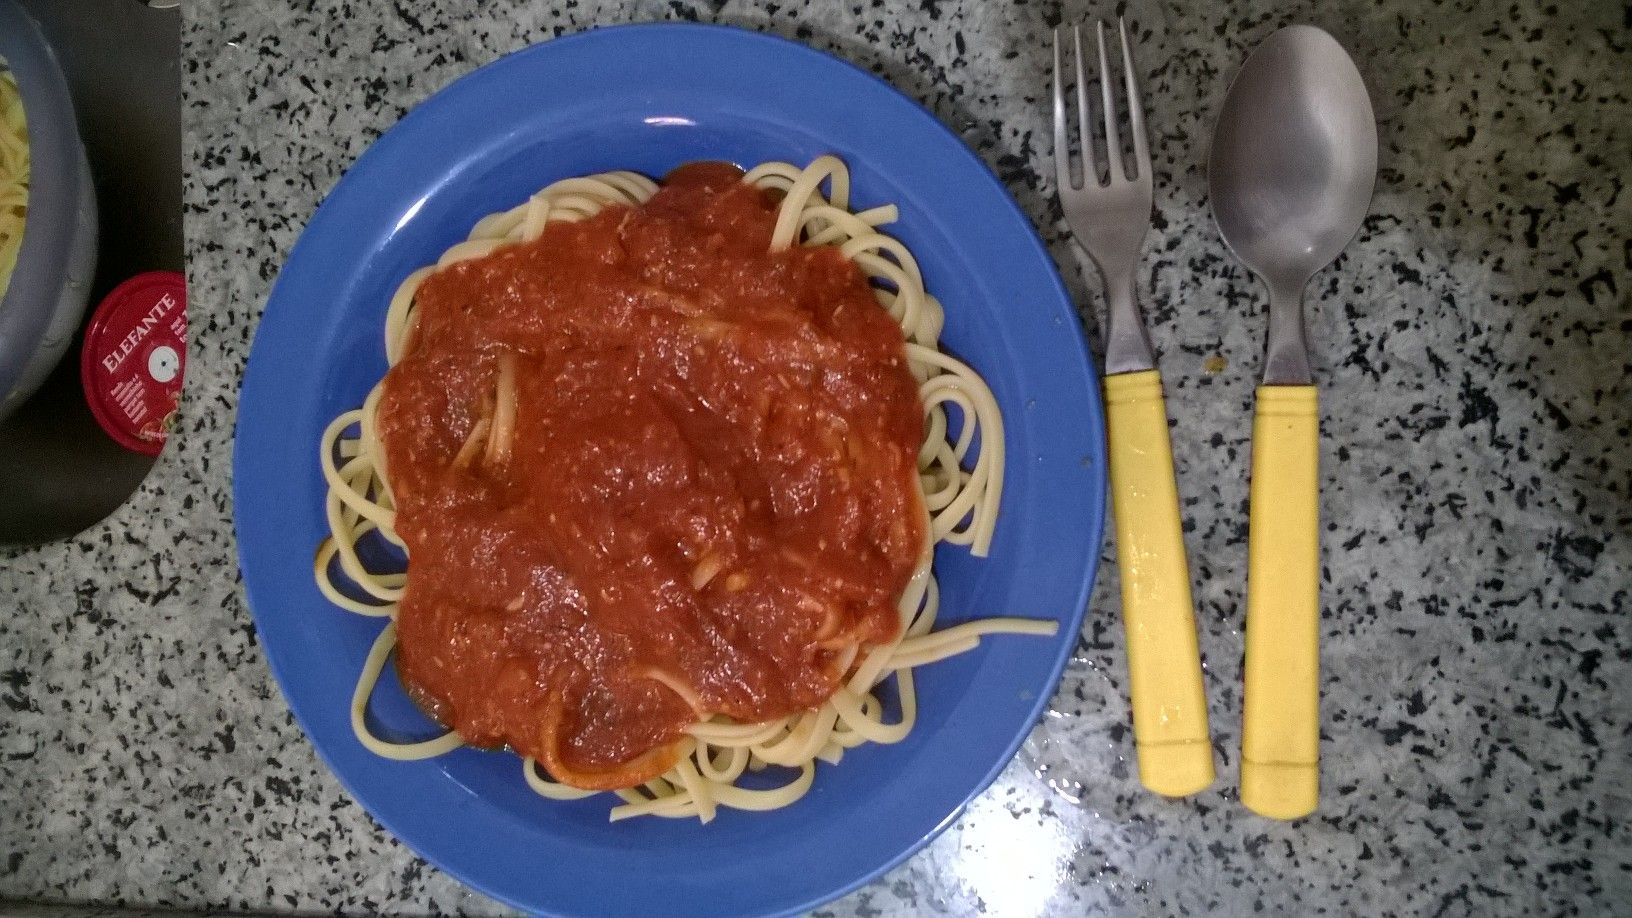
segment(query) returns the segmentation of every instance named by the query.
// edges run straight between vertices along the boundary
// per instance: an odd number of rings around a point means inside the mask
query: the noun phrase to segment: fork
[[[1211,784],[1214,772],[1195,623],[1161,378],[1134,295],[1136,270],[1152,211],[1152,176],[1142,108],[1135,82],[1125,23],[1118,20],[1133,176],[1125,168],[1103,22],[1096,23],[1106,182],[1099,180],[1080,27],[1070,28],[1082,184],[1072,182],[1061,28],[1054,33],[1053,126],[1057,189],[1068,227],[1101,274],[1107,306],[1104,390],[1112,499],[1115,518],[1136,748],[1141,783],[1159,794],[1184,797]]]

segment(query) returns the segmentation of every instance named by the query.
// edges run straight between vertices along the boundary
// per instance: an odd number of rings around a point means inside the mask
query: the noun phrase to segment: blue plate
[[[545,43],[485,66],[422,103],[363,155],[316,212],[276,283],[256,336],[242,388],[234,462],[236,524],[244,579],[263,645],[291,707],[318,751],[359,802],[416,852],[475,888],[518,907],[553,915],[796,913],[855,889],[920,849],[1008,764],[1050,696],[1075,643],[1100,548],[1104,508],[1103,428],[1095,375],[1076,316],[1048,254],[1002,185],[948,129],[886,84],[843,62],[783,40],[715,26],[654,25],[603,29]],[[381,323],[390,293],[404,276],[465,236],[473,223],[561,177],[622,168],[657,176],[690,159],[807,161],[831,151],[849,163],[857,206],[896,202],[903,217],[890,231],[911,247],[948,315],[944,343],[985,375],[1004,410],[1009,463],[996,541],[987,560],[944,546],[936,555],[945,623],[1002,613],[1059,620],[1058,638],[993,636],[973,652],[920,670],[921,718],[904,743],[853,750],[838,767],[821,766],[811,793],[791,808],[759,815],[725,810],[713,824],[647,819],[608,825],[606,798],[567,803],[544,801],[525,786],[514,755],[465,749],[429,762],[400,763],[377,758],[358,744],[348,725],[347,702],[370,642],[382,625],[328,605],[311,581],[312,552],[324,534],[324,486],[315,459],[320,432],[333,415],[356,406],[385,370]],[[378,691],[372,714],[389,735],[433,732],[388,677]]]

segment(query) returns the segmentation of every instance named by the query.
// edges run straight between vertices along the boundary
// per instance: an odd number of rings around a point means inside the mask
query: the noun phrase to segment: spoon
[[[1210,195],[1215,218],[1226,244],[1267,286],[1270,300],[1268,341],[1263,380],[1256,394],[1250,498],[1248,601],[1240,793],[1243,803],[1257,813],[1290,820],[1313,812],[1318,802],[1319,692],[1318,673],[1319,573],[1318,518],[1318,401],[1310,367],[1302,308],[1302,293],[1313,275],[1331,263],[1357,232],[1368,208],[1376,173],[1377,139],[1372,106],[1359,72],[1339,43],[1319,28],[1299,25],[1277,30],[1250,55],[1227,92],[1215,129],[1209,167]]]

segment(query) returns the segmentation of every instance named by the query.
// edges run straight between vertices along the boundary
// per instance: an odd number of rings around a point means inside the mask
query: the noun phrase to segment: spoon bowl
[[[1372,107],[1359,71],[1337,41],[1317,27],[1298,25],[1277,30],[1251,54],[1228,90],[1215,130],[1208,171],[1210,196],[1218,229],[1234,253],[1269,286],[1272,298],[1298,297],[1312,275],[1328,265],[1355,235],[1369,206],[1376,172],[1377,138]]]

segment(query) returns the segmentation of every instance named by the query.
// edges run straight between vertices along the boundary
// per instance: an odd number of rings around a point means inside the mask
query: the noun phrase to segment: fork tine
[[[1061,53],[1060,28],[1054,29],[1054,45],[1053,49],[1054,65],[1052,94],[1053,113],[1054,156],[1056,161],[1057,183],[1057,194],[1072,189],[1070,170],[1070,150],[1066,127],[1065,103],[1062,74],[1063,64]]]
[[[1150,160],[1141,101],[1135,78],[1125,20],[1119,16],[1119,29],[1126,93],[1126,104],[1128,109],[1137,177],[1142,179],[1148,177],[1150,172]]]
[[[1075,70],[1078,134],[1081,151],[1083,186],[1098,185],[1097,170],[1088,98],[1086,71],[1079,26],[1073,25],[1072,29],[1075,60]]]
[[[1113,98],[1112,82],[1106,49],[1103,21],[1097,21],[1096,27],[1099,61],[1099,72],[1102,95],[1109,182],[1113,184],[1126,179],[1121,156],[1121,143],[1117,126],[1116,110]]]

